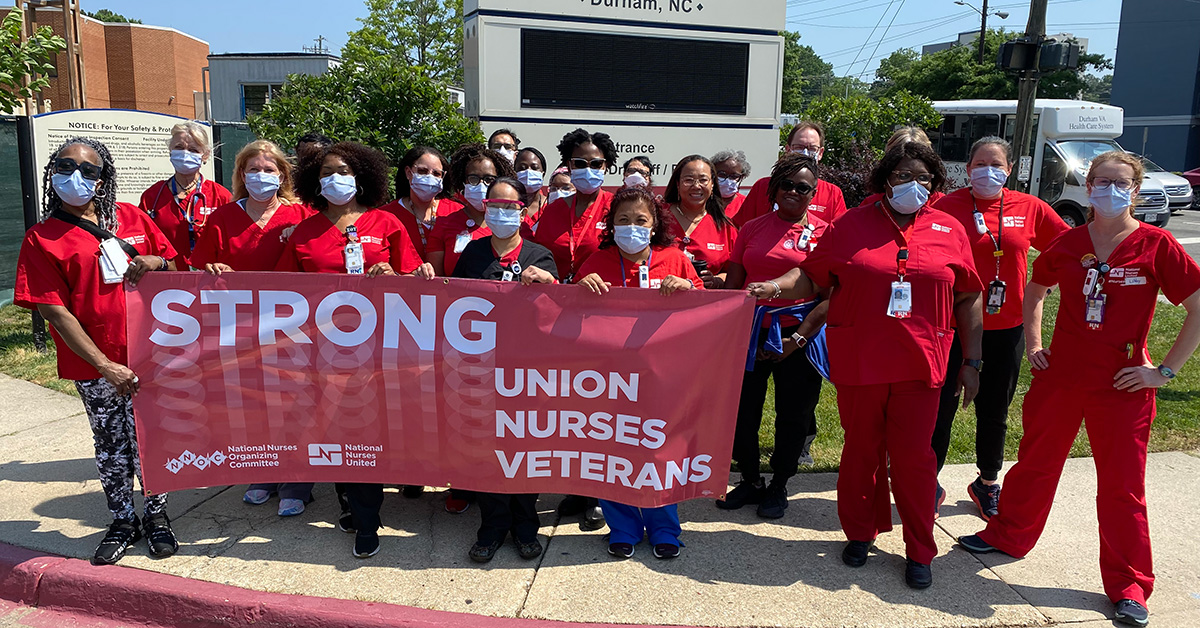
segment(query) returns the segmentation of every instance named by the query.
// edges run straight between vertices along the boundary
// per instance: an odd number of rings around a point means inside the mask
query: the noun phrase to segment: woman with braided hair
[[[129,546],[146,535],[151,556],[162,557],[174,554],[179,548],[165,511],[167,495],[146,495],[143,521],[134,512],[133,478],[141,475],[131,398],[139,388],[139,377],[127,366],[124,281],[134,285],[150,270],[174,270],[175,249],[149,216],[133,205],[117,202],[117,175],[108,149],[97,140],[76,137],[65,142],[53,155],[44,169],[42,221],[28,231],[20,249],[15,288],[15,304],[38,311],[52,326],[51,333],[57,347],[58,376],[74,381],[93,429],[97,467],[113,521],[92,557],[93,564],[113,564],[123,556]]]

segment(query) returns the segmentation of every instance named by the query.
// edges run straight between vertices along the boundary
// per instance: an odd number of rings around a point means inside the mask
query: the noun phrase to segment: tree
[[[1113,76],[1110,74],[1100,77],[1090,74],[1084,74],[1082,77],[1086,85],[1081,98],[1083,100],[1105,104],[1109,104],[1111,99],[1112,89],[1112,82]]]
[[[128,18],[123,15],[113,12],[107,9],[100,9],[99,11],[93,12],[89,12],[85,11],[84,14],[88,16],[103,22],[114,23],[121,23],[142,24],[142,20]]]
[[[412,66],[419,66],[430,78],[461,86],[463,81],[462,70],[462,0],[365,0],[369,12],[366,18],[359,18],[362,28],[349,34],[349,39],[342,51],[343,58],[350,63],[364,62],[383,55]]]
[[[797,113],[805,108],[809,102],[822,95],[825,88],[835,80],[832,65],[822,60],[810,46],[799,44],[800,33],[781,30],[780,34],[784,39],[784,60],[781,111],[785,113]]]
[[[49,26],[41,26],[28,36],[25,42],[20,41],[24,14],[20,9],[10,8],[0,24],[0,40],[3,44],[0,48],[0,111],[11,112],[23,105],[25,98],[33,97],[35,93],[50,86],[48,76],[56,70],[53,61],[55,54],[66,49],[66,41],[55,34]],[[26,79],[30,80],[28,86],[24,84]]]

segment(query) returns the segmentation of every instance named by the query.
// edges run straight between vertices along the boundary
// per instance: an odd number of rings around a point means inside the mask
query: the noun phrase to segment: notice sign
[[[118,201],[137,205],[142,193],[152,185],[173,175],[174,171],[169,159],[169,143],[171,127],[187,119],[180,117],[149,112],[117,109],[85,109],[52,112],[31,117],[36,178],[38,182],[36,194],[41,207],[41,170],[55,150],[69,138],[81,136],[98,140],[110,150],[118,175]],[[213,162],[211,157],[200,170],[205,178],[213,178]]]
[[[685,291],[665,297],[652,290],[616,288],[602,297],[577,286],[523,286],[513,282],[269,273],[231,273],[218,278],[200,273],[152,273],[127,294],[130,365],[142,381],[134,400],[145,484],[150,492],[262,482],[356,482],[444,486],[503,493],[558,493],[588,495],[646,507],[724,494],[753,306],[745,292]]]

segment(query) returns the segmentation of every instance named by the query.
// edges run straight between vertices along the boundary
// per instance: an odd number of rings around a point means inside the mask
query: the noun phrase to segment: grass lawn
[[[43,354],[38,352],[34,345],[31,323],[31,311],[11,305],[0,309],[0,372],[15,378],[26,380],[74,396],[78,396],[73,383],[57,378],[55,350],[53,342],[47,333],[48,352]]]

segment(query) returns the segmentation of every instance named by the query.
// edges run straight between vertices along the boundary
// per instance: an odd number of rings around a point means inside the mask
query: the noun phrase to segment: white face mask
[[[523,221],[522,220],[521,210],[517,209],[494,208],[490,207],[486,210],[485,217],[485,222],[495,236],[502,239],[507,239],[517,233]]]
[[[415,174],[410,181],[410,192],[416,197],[423,202],[427,202],[433,199],[436,195],[442,191],[443,185],[442,179],[432,174]]]
[[[1120,190],[1114,183],[1106,189],[1093,188],[1089,196],[1090,203],[1096,214],[1106,218],[1113,218],[1127,212],[1132,202],[1132,188],[1125,190]]]
[[[821,158],[821,150],[815,150],[804,148],[800,149],[789,151],[794,153],[808,156],[819,162]]]
[[[332,174],[321,179],[321,195],[330,203],[337,206],[345,205],[355,198],[357,191],[356,178],[350,175]]]
[[[465,185],[463,195],[465,199],[473,209],[479,210],[483,210],[483,200],[486,196],[487,188],[487,184],[481,183],[474,185],[469,184]]]
[[[260,172],[245,173],[244,181],[247,192],[251,198],[258,202],[264,202],[269,200],[274,197],[281,184],[280,177],[276,174]]]
[[[499,148],[494,150],[505,158],[511,163],[515,163],[516,151],[506,148]]]
[[[543,184],[543,173],[532,168],[528,168],[517,173],[517,178],[525,187],[527,193],[532,194],[540,191]]]
[[[976,197],[986,199],[994,199],[1000,195],[1007,180],[1008,176],[1003,169],[992,166],[976,167],[970,171],[970,180],[972,191]]]
[[[618,225],[614,227],[614,241],[622,251],[629,255],[633,255],[646,249],[650,244],[652,236],[652,230],[648,227],[636,225]]]
[[[575,190],[557,189],[553,189],[549,194],[548,199],[548,203],[552,203],[557,200],[571,197],[575,194]]]
[[[738,193],[740,185],[739,181],[732,179],[718,178],[718,185],[720,196],[723,198],[731,198]]]
[[[199,171],[203,163],[203,157],[201,154],[192,152],[187,150],[170,150],[170,160],[176,172],[180,174],[190,175]]]
[[[892,188],[892,194],[889,198],[890,206],[897,212],[903,214],[913,214],[926,205],[929,197],[929,191],[915,180]]]
[[[644,187],[648,185],[648,182],[644,175],[638,172],[633,172],[624,178],[623,183],[626,188],[638,187]]]

